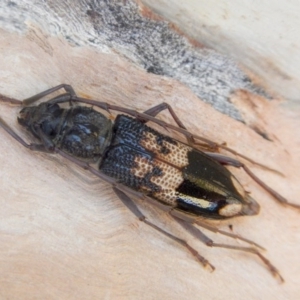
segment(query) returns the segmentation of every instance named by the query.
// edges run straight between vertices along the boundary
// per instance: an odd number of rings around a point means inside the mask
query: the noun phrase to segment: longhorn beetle
[[[248,252],[258,256],[273,275],[284,281],[277,269],[257,250],[262,247],[251,241],[238,235],[218,229],[204,222],[203,219],[226,219],[243,215],[256,215],[259,211],[259,205],[244,189],[235,177],[223,165],[228,165],[243,169],[279,202],[299,209],[300,205],[290,203],[284,198],[254,175],[246,165],[237,160],[218,153],[218,149],[222,148],[251,162],[251,160],[229,148],[188,132],[169,105],[165,102],[142,113],[123,107],[78,97],[70,85],[62,84],[22,101],[4,96],[0,97],[1,101],[22,106],[18,119],[19,124],[26,128],[39,142],[27,144],[24,140],[0,119],[0,126],[22,145],[31,150],[58,154],[99,177],[112,185],[114,192],[138,219],[187,248],[202,265],[214,270],[214,266],[202,256],[184,240],[171,234],[147,220],[128,195],[134,195],[151,202],[165,210],[185,229],[208,246],[226,248]],[[251,245],[247,247],[215,243],[201,232],[195,224],[214,232],[218,232],[224,235],[241,240]],[[149,120],[165,128],[169,128],[183,134],[187,139],[187,144],[162,134],[145,124]],[[170,125],[154,117],[164,109],[169,111],[178,126]],[[92,108],[97,107],[110,113],[110,110],[121,112],[113,122],[103,114]],[[38,105],[29,105],[63,88],[64,93]],[[70,103],[69,108],[63,108],[63,103]],[[93,107],[81,106],[80,103],[94,106]]]

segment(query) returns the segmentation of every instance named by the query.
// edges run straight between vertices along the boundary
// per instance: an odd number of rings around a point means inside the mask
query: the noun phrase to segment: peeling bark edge
[[[211,49],[195,46],[190,40],[179,33],[173,25],[156,16],[140,4],[130,0],[119,1],[101,0],[67,0],[62,2],[55,0],[47,0],[40,2],[29,0],[25,3],[21,0],[9,1],[1,1],[0,8],[2,15],[0,19],[0,27],[25,34],[37,28],[47,34],[53,36],[61,36],[75,47],[86,46],[96,47],[100,51],[115,51],[148,72],[173,78],[185,84],[203,101],[210,104],[217,110],[239,121],[243,121],[242,115],[230,100],[231,95],[239,90],[245,90],[254,94],[269,98],[267,92],[251,80],[249,76],[231,59]]]

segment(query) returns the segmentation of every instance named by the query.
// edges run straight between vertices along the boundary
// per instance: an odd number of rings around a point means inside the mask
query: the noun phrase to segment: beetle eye
[[[28,126],[28,122],[29,123],[31,118],[34,111],[35,110],[31,107],[27,107],[23,108],[19,113],[18,118],[19,125],[20,124],[24,126]]]

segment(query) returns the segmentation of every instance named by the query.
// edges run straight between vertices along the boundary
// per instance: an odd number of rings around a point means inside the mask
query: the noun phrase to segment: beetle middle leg
[[[159,227],[153,223],[147,220],[145,216],[142,213],[137,206],[131,199],[128,195],[119,189],[113,186],[114,191],[118,197],[124,204],[139,220],[139,221],[143,222],[159,232],[163,234],[186,248],[204,267],[209,267],[212,271],[216,268],[211,264],[192,247],[184,240],[179,238]]]
[[[190,133],[183,124],[170,105],[166,103],[162,103],[151,108],[142,113],[140,113],[132,109],[116,105],[110,104],[106,102],[98,101],[77,96],[72,86],[67,84],[61,84],[21,101],[3,96],[2,101],[9,102],[14,104],[18,103],[24,106],[28,105],[60,89],[64,89],[65,93],[49,100],[52,103],[76,102],[88,104],[98,107],[107,111],[113,110],[125,113],[145,122],[150,121],[162,127],[176,131],[184,135],[193,145],[197,145],[201,147],[213,149],[213,152],[218,152],[218,149],[221,148],[243,158],[244,159],[252,163],[263,167],[269,169],[268,167],[256,162],[253,160],[239,153],[228,147],[223,143],[217,143],[206,138]],[[157,114],[167,109],[178,126],[176,126],[167,123],[159,119],[155,118]],[[197,140],[203,142],[204,144],[197,142]]]
[[[273,171],[275,170],[269,168],[254,161],[240,154],[229,148],[225,145],[219,145],[205,139],[206,142],[209,142],[210,151],[214,152],[204,152],[208,155],[218,161],[222,164],[231,165],[236,167],[243,168],[248,175],[268,192],[279,202],[296,208],[300,208],[300,205],[295,204],[291,203],[281,195],[267,185],[254,174],[246,165],[239,161],[230,157],[228,157],[218,153],[215,153],[219,147],[224,149],[249,161],[254,164],[261,166],[270,170]],[[155,118],[158,114],[164,110],[168,110],[170,114],[178,126],[182,129],[186,130],[186,128],[174,111],[172,107],[168,104],[164,102],[151,108],[143,113]],[[200,144],[194,139],[198,137],[191,135],[186,135],[187,140],[189,145],[200,145],[201,148],[205,148],[204,144],[200,143]],[[148,120],[142,120],[145,122]]]
[[[124,107],[90,99],[78,97],[78,96],[66,93],[53,99],[49,100],[49,102],[58,104],[70,101],[82,103],[91,105],[102,109],[110,113],[110,109],[119,112],[124,113],[143,121],[146,122],[150,121],[164,128],[173,130],[184,135],[189,143],[198,146],[206,151],[209,150],[213,152],[218,152],[220,148],[232,153],[233,154],[239,156],[248,161],[263,168],[268,169],[272,171],[276,171],[245,156],[228,147],[223,143],[220,144],[203,137],[190,133],[176,115],[169,105],[165,106],[165,104],[156,106],[147,110],[143,113],[138,112],[135,110]],[[171,114],[178,126],[167,123],[161,120],[154,117],[161,111],[167,109],[172,112]]]
[[[117,182],[115,180],[105,175],[92,167],[87,163],[75,158],[68,154],[53,146],[52,149],[51,144],[46,146],[42,144],[38,145],[34,144],[28,144],[2,121],[0,119],[0,126],[6,131],[14,138],[20,143],[27,148],[34,150],[58,153],[59,154],[79,166],[91,172],[95,175],[104,180],[110,183],[114,186]],[[123,192],[116,188],[114,190],[119,197],[123,202],[139,219],[141,221],[163,234],[185,247],[203,266],[207,267],[207,266],[214,270],[214,266],[212,265],[192,247],[184,240],[177,237],[173,235],[162,229],[146,219],[144,215],[140,211],[137,207],[127,195]],[[181,224],[191,232],[195,236],[201,240],[209,246],[214,247],[218,247],[231,249],[238,250],[255,254],[265,263],[274,276],[278,276],[283,282],[283,279],[275,267],[259,252],[255,249],[250,247],[242,247],[215,243],[210,239],[204,235],[201,231],[194,227],[190,224],[182,220]],[[41,140],[47,144],[47,141],[43,138]]]
[[[141,212],[135,204],[124,192],[117,188],[117,182],[112,178],[107,176],[99,171],[95,169],[87,163],[80,160],[64,152],[55,146],[51,140],[40,131],[37,124],[36,132],[38,133],[40,138],[42,142],[41,144],[29,144],[24,140],[13,130],[0,118],[0,126],[10,135],[17,141],[22,145],[27,148],[34,151],[41,151],[51,153],[57,153],[71,161],[77,165],[83,168],[88,170],[95,175],[104,180],[112,184],[113,189],[116,194],[133,214],[137,216],[139,220],[143,222],[159,232],[170,238],[184,247],[205,267],[209,267],[212,271],[216,268],[211,264],[192,247],[184,240],[177,237],[169,233],[146,219],[146,218]]]
[[[94,100],[78,97],[75,92],[72,86],[67,84],[61,84],[59,85],[37,94],[22,101],[1,95],[0,96],[0,101],[23,106],[27,106],[35,102],[48,95],[61,89],[65,90],[64,94],[57,96],[47,101],[50,103],[59,103],[70,102],[68,103],[76,102],[88,104],[101,108],[109,112],[113,110],[126,113],[145,122],[151,121],[165,128],[169,128],[182,134],[186,137],[188,144],[192,146],[194,145],[200,147],[203,151],[218,152],[219,148],[223,149],[252,163],[266,169],[279,173],[281,173],[262,164],[256,162],[248,157],[245,156],[228,147],[224,143],[220,144],[203,137],[190,133],[183,124],[170,105],[166,103],[162,103],[151,108],[142,113],[136,111],[131,109]],[[155,118],[157,114],[167,109],[178,126],[178,127]]]
[[[158,114],[164,110],[168,110],[173,119],[179,127],[187,132],[187,129],[185,125],[184,125],[176,114],[172,107],[172,106],[167,103],[163,102],[163,103],[157,105],[143,112],[143,113],[152,117],[156,117]],[[203,142],[196,142],[194,137],[192,136],[194,135],[185,135],[187,142],[190,146],[195,146],[195,145],[201,148],[206,151],[210,150],[211,151],[217,151],[218,147],[216,143],[206,140],[202,143]],[[146,123],[148,121],[146,120],[141,120]]]
[[[165,110],[168,110],[174,121],[175,121],[179,128],[185,130],[181,132],[186,138],[190,146],[195,146],[199,147],[203,149],[203,151],[208,151],[208,148],[212,152],[218,152],[218,149],[221,148],[250,162],[254,164],[270,170],[277,172],[277,171],[270,168],[266,166],[256,162],[253,160],[239,153],[228,147],[227,147],[225,143],[220,144],[212,141],[208,139],[189,133],[185,125],[184,125],[176,114],[171,105],[167,103],[163,102],[163,103],[157,105],[143,112],[145,114],[152,117],[156,117],[159,113]],[[162,127],[169,128],[169,124],[161,125]],[[141,118],[142,122],[146,122],[149,120],[142,119]],[[196,139],[203,141],[204,142],[197,142]],[[156,121],[150,120],[154,123]],[[156,123],[160,125],[157,121]],[[170,128],[175,129],[171,127],[170,127]]]
[[[98,107],[107,111],[113,110],[125,113],[142,120],[147,121],[151,121],[165,128],[171,129],[183,134],[190,143],[191,141],[197,145],[196,140],[206,143],[207,146],[212,154],[206,153],[222,164],[234,165],[237,167],[241,167],[258,183],[280,202],[299,209],[300,205],[289,203],[286,199],[269,187],[255,175],[242,163],[233,159],[229,160],[222,159],[219,157],[226,157],[213,152],[218,152],[218,148],[222,148],[249,161],[254,164],[259,165],[265,168],[270,169],[240,154],[224,145],[215,143],[209,140],[191,133],[185,129],[185,127],[176,115],[173,110],[169,105],[163,104],[154,107],[148,110],[144,113],[140,113],[134,110],[119,106],[93,100],[83,98],[76,96],[73,88],[70,85],[62,84],[47,90],[23,101],[19,101],[11,98],[5,97],[0,98],[2,101],[25,106],[46,96],[60,89],[65,89],[66,93],[58,96],[48,101],[50,103],[56,103],[75,102],[89,104]],[[168,109],[178,126],[174,126],[154,117],[157,114],[164,109]],[[233,161],[238,162],[239,165],[234,164]]]
[[[164,128],[168,128],[183,134],[186,138],[189,144],[198,146],[201,148],[214,152],[218,152],[218,149],[221,148],[252,163],[273,171],[275,171],[235,151],[224,144],[220,144],[203,137],[190,133],[178,117],[170,105],[166,103],[162,103],[147,110],[143,113],[140,113],[134,110],[130,109],[124,107],[90,99],[78,97],[75,92],[72,86],[67,84],[61,84],[59,85],[37,94],[22,101],[1,95],[0,96],[0,101],[22,106],[26,106],[35,102],[48,95],[61,89],[65,89],[65,93],[47,101],[50,103],[61,103],[70,102],[68,103],[76,102],[88,104],[98,107],[107,111],[114,110],[120,112],[122,112],[137,118],[146,122],[151,121]],[[156,115],[167,108],[168,110],[178,126],[176,126],[167,123],[159,119],[155,118]]]

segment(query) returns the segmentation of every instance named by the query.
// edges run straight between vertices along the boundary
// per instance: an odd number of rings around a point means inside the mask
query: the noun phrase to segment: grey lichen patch
[[[170,28],[169,24],[164,21],[159,21],[146,18],[139,14],[138,7],[134,2],[126,1],[125,5],[120,3],[116,5],[113,1],[100,1],[105,5],[91,4],[88,12],[94,25],[95,31],[101,35],[106,35],[106,39],[110,46],[121,49],[122,53],[137,63],[149,72],[160,75],[168,76],[176,79],[190,87],[195,94],[204,101],[213,105],[216,109],[233,117],[241,121],[241,116],[234,106],[227,101],[232,91],[239,89],[245,89],[255,93],[263,93],[263,91],[258,89],[238,66],[233,60],[210,49],[202,48],[195,48],[187,39]]]
[[[37,2],[33,0],[24,1],[18,0],[11,2],[6,0],[0,2],[0,9],[3,13],[0,24],[3,27],[20,31],[26,29],[29,23],[35,23],[49,34],[63,37],[74,46],[91,45],[103,51],[110,48],[124,56],[149,72],[159,75],[167,76],[175,79],[186,85],[203,101],[210,104],[216,109],[238,120],[242,120],[240,113],[229,100],[230,96],[234,91],[242,89],[265,96],[265,91],[254,84],[233,60],[211,49],[195,47],[188,39],[176,32],[168,22],[143,16],[139,7],[136,2],[130,0],[124,1],[98,0],[97,1],[75,0],[60,1],[56,0],[48,0]]]

